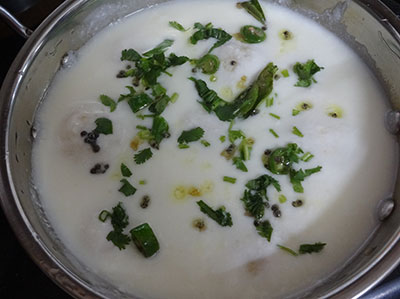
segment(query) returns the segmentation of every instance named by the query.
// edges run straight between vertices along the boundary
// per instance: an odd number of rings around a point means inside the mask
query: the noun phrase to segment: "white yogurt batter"
[[[224,99],[231,100],[242,91],[237,85],[242,76],[247,76],[246,85],[250,84],[267,63],[273,62],[281,69],[290,69],[290,77],[274,81],[275,104],[267,109],[263,103],[259,114],[244,120],[237,120],[234,127],[255,140],[250,162],[246,162],[249,173],[243,173],[219,155],[229,144],[220,142],[219,137],[227,134],[229,123],[220,121],[214,114],[208,114],[198,103],[199,97],[190,79],[192,66],[188,63],[168,70],[173,76],[162,75],[159,80],[170,96],[176,91],[179,95],[177,102],[169,105],[162,115],[169,122],[171,137],[162,141],[159,151],[153,150],[153,157],[144,164],[136,165],[133,159],[134,151],[128,146],[137,133],[136,124],[151,127],[151,119],[142,120],[134,116],[126,102],[120,103],[114,113],[100,103],[99,94],[106,94],[115,99],[127,90],[123,87],[130,84],[130,79],[116,79],[115,74],[126,65],[120,61],[121,50],[131,48],[143,53],[167,38],[175,40],[169,52],[199,59],[216,40],[200,41],[195,47],[187,41],[194,31],[181,32],[167,25],[169,21],[177,21],[187,29],[197,22],[204,24],[210,22],[232,34],[240,31],[240,26],[259,23],[243,9],[236,8],[235,2],[203,0],[167,3],[138,13],[100,33],[79,51],[77,62],[70,68],[58,73],[38,114],[37,123],[39,135],[34,146],[33,162],[34,178],[47,214],[59,237],[79,260],[122,290],[145,297],[158,298],[265,298],[281,297],[310,286],[345,263],[369,235],[375,226],[374,210],[377,202],[389,194],[393,179],[395,143],[384,128],[383,120],[386,106],[383,92],[366,66],[343,42],[317,24],[285,8],[262,2],[268,25],[266,42],[258,44],[244,44],[234,39],[212,52],[222,60],[216,82],[210,82],[209,77],[198,72],[195,76],[202,79]],[[306,152],[310,151],[315,157],[309,162],[299,164],[303,169],[322,165],[322,171],[305,179],[303,185],[306,192],[299,194],[294,192],[287,176],[273,176],[281,182],[282,192],[268,190],[271,204],[278,203],[278,195],[283,194],[289,199],[281,206],[282,218],[274,218],[270,209],[265,212],[274,229],[270,243],[258,235],[253,225],[254,219],[245,215],[241,199],[247,181],[263,174],[272,174],[262,166],[261,156],[265,149],[283,146],[294,141]],[[131,220],[128,230],[146,221],[151,225],[160,243],[160,252],[150,259],[144,258],[132,244],[122,251],[106,240],[112,224],[99,222],[98,217],[100,210],[109,210],[121,200]],[[107,116],[114,124],[114,134],[99,137],[101,151],[95,155],[79,135],[81,131],[94,129],[94,119]],[[292,71],[293,64],[313,59],[325,69],[315,75],[318,82],[307,88],[294,87],[298,77]],[[214,208],[223,204],[232,215],[233,227],[222,227],[202,213],[196,203],[200,198]],[[205,130],[204,138],[212,144],[206,148],[199,142],[191,143],[189,149],[177,149],[177,139],[181,132],[199,126]],[[322,253],[294,257],[276,247],[277,243],[297,250],[301,243],[327,242]],[[130,181],[138,190],[133,197],[125,197],[119,191],[121,161],[133,171]],[[181,186],[195,186],[208,189],[201,197],[188,196],[179,200],[174,197],[174,190]],[[104,175],[91,175],[88,170],[97,162],[109,162],[110,168]],[[292,109],[304,100],[313,104],[313,109],[292,117]],[[208,229],[201,232],[194,229],[191,222],[196,218],[204,218]],[[333,104],[343,110],[343,117],[335,119],[328,116],[327,112]],[[283,41],[278,34],[285,28],[293,33],[293,40]],[[149,195],[152,201],[146,210],[139,205],[143,195]],[[292,207],[291,201],[302,198],[306,204],[299,208]],[[222,181],[223,176],[237,177],[237,183],[231,184]],[[304,134],[303,139],[291,133],[294,125]],[[280,137],[276,139],[268,130],[274,129]],[[280,115],[280,120],[271,117],[269,113]],[[229,63],[232,59],[238,62],[233,68]],[[139,180],[147,180],[147,185],[140,185]]]

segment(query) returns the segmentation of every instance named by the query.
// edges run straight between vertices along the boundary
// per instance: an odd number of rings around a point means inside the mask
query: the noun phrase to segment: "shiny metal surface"
[[[9,25],[13,29],[20,35],[24,38],[27,39],[31,35],[33,31],[22,24],[10,13],[2,6],[0,4],[0,17],[4,19]]]
[[[28,40],[14,62],[3,84],[0,96],[1,129],[0,134],[0,151],[1,205],[20,241],[32,258],[44,271],[53,280],[73,296],[79,298],[105,297],[132,298],[128,294],[124,294],[81,264],[57,237],[46,217],[35,189],[31,182],[31,155],[32,143],[35,137],[35,113],[54,75],[65,63],[64,55],[68,52],[77,50],[99,31],[113,22],[127,15],[144,8],[164,1],[121,0],[117,1],[105,0],[72,0],[66,2],[45,20]],[[400,20],[378,0],[321,0],[283,1],[277,0],[272,2],[282,3],[314,19],[346,41],[366,62],[384,87],[390,100],[391,110],[400,110],[400,78],[397,73],[400,68]],[[334,296],[338,298],[348,298],[360,296],[375,285],[400,262],[400,211],[396,207],[399,200],[400,183],[396,183],[395,191],[389,196],[394,199],[395,207],[390,216],[384,220],[364,246],[352,260],[336,273],[329,277],[321,284],[293,295],[294,298]]]

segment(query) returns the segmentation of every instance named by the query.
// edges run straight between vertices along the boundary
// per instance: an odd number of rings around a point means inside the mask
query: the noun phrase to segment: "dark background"
[[[63,299],[71,298],[46,277],[37,266],[33,263],[19,244],[10,227],[1,209],[0,210],[0,298],[6,299],[23,298],[39,298],[48,299],[52,298]],[[64,1],[62,0],[0,0],[0,4],[9,8],[22,23],[32,29],[36,28],[45,17],[60,4]],[[20,37],[10,29],[0,19],[0,84],[1,84],[14,58],[24,43],[24,39]],[[381,0],[389,6],[400,16],[400,0]],[[391,281],[396,278],[400,277],[400,266],[388,277],[385,280],[382,284]]]

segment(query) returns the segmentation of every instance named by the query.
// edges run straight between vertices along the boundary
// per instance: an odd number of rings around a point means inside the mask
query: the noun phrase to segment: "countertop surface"
[[[1,238],[0,245],[0,298],[8,299],[11,298],[37,298],[48,299],[52,298],[63,299],[72,298],[57,286],[33,263],[18,242],[6,219],[2,210],[0,208],[0,234]],[[14,58],[24,43],[23,39],[13,32],[0,20],[0,43],[1,47],[0,72],[0,84],[1,84]],[[26,7],[20,8],[16,16],[25,24],[31,28],[35,28],[40,22],[47,15],[59,5],[64,0],[31,0],[26,2]],[[400,267],[399,267],[379,285],[385,286],[396,281],[396,278],[400,282]],[[389,6],[400,16],[400,0],[382,0]],[[378,298],[399,298],[399,297],[381,293]],[[13,1],[0,0],[0,5],[6,5],[6,2],[11,2]],[[377,298],[377,294],[373,293],[373,297]],[[15,1],[12,3],[21,2],[25,1]]]

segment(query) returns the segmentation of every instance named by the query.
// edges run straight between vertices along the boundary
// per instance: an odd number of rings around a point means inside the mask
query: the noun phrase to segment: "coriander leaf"
[[[114,133],[113,132],[113,126],[111,120],[110,120],[106,118],[97,118],[95,121],[96,126],[95,130],[98,134],[102,134],[106,135]]]
[[[306,254],[317,253],[321,251],[322,251],[326,244],[327,243],[316,242],[318,243],[310,244],[304,244],[300,245],[299,250],[299,254]]]
[[[264,25],[265,25],[266,21],[266,19],[263,11],[258,1],[259,0],[252,0],[248,1],[242,2],[237,3],[242,7],[257,20]]]
[[[130,98],[134,95],[136,94],[136,90],[131,86],[124,86],[129,90],[129,94],[120,94],[120,96],[118,100],[118,103],[125,100]]]
[[[172,45],[174,41],[169,39],[166,39],[154,48],[151,50],[144,53],[142,54],[145,56],[150,57],[159,54],[163,53],[166,49]]]
[[[196,141],[202,138],[204,134],[204,130],[202,128],[198,127],[196,127],[196,128],[182,132],[178,139],[178,143],[182,144]]]
[[[259,176],[258,178],[251,180],[247,182],[246,187],[250,190],[257,192],[261,194],[267,199],[266,194],[267,189],[271,184],[278,192],[282,191],[279,183],[277,180],[270,176],[265,174],[266,175]]]
[[[244,163],[242,158],[238,157],[234,157],[233,159],[233,163],[236,167],[238,169],[244,172],[248,172],[248,170],[245,164]]]
[[[252,216],[257,220],[261,219],[264,215],[266,203],[264,201],[260,193],[252,193],[248,190],[245,190],[244,194],[241,200],[244,204],[245,210]]]
[[[123,163],[122,162],[120,166],[121,174],[125,177],[129,177],[133,174],[132,173],[128,167]]]
[[[315,62],[314,60],[308,60],[307,62],[303,64],[299,62],[298,62],[293,66],[293,70],[298,76],[298,81],[295,85],[295,86],[300,87],[309,87],[314,81],[314,83],[318,82],[312,76],[324,68],[323,67],[319,67]]]
[[[168,62],[170,65],[171,66],[178,66],[183,64],[190,60],[189,59],[189,58],[185,56],[178,56],[173,53],[171,53],[168,58]]]
[[[118,191],[122,193],[127,197],[133,195],[134,195],[137,189],[130,184],[126,179],[123,179],[119,181],[123,184],[121,187]]]
[[[120,201],[117,206],[113,207],[111,213],[105,210],[100,213],[99,219],[104,222],[107,218],[111,217],[111,223],[113,227],[113,231],[110,232],[107,236],[107,240],[110,241],[121,250],[124,249],[127,244],[129,244],[130,240],[129,236],[122,233],[125,228],[129,225],[129,219],[124,208],[123,207]],[[101,215],[107,213],[107,217],[100,218]]]
[[[238,139],[242,138],[246,138],[245,137],[244,133],[240,130],[229,130],[228,133],[228,137],[230,142],[233,143]]]
[[[293,250],[289,248],[278,244],[277,247],[278,247],[282,250],[285,251],[290,254],[294,256],[298,256],[298,253]]]
[[[216,48],[219,47],[224,44],[232,38],[232,36],[228,34],[228,33],[221,29],[213,28],[212,24],[210,23],[209,23],[205,26],[199,23],[196,23],[194,27],[198,29],[190,38],[190,42],[193,44],[197,44],[198,41],[213,38],[217,39],[217,42],[212,46],[208,52],[209,53]]]
[[[198,206],[199,206],[201,211],[207,215],[212,219],[222,226],[231,226],[233,225],[230,213],[225,211],[225,207],[221,207],[216,210],[214,210],[205,203],[204,201],[200,200],[201,201],[197,201]]]
[[[186,29],[182,26],[182,25],[175,21],[169,21],[169,25],[174,28],[178,30],[179,31],[184,32],[188,30]]]
[[[168,131],[169,130],[169,126],[167,122],[163,117],[159,116],[155,116],[153,120],[153,124],[152,126],[151,133],[154,139],[153,140],[152,147],[159,149],[159,146],[163,138],[168,138],[170,135]]]
[[[134,159],[137,165],[138,164],[142,164],[152,157],[153,154],[150,148],[148,148],[143,150],[142,150],[137,154],[134,155]]]
[[[202,145],[203,144],[205,147],[209,147],[211,145],[208,141],[203,139],[203,140],[200,141]]]
[[[128,99],[128,103],[133,113],[136,113],[141,110],[149,106],[153,101],[147,94],[143,93],[139,93],[134,95]]]
[[[122,51],[121,56],[121,61],[129,61],[136,62],[140,60],[141,59],[141,55],[133,49],[126,49]]]
[[[269,221],[267,220],[257,223],[256,228],[256,231],[257,229],[259,235],[265,238],[270,242],[273,229]]]
[[[304,136],[298,128],[294,126],[292,129],[292,133],[295,135],[299,136],[300,137],[304,137]]]
[[[179,145],[178,143],[178,148],[182,149],[186,149],[190,147],[188,144],[186,144],[180,143]]]
[[[307,177],[315,173],[319,172],[322,168],[323,167],[319,166],[311,169],[301,170],[303,169],[297,170],[291,169],[290,172],[290,180],[292,184],[294,191],[298,193],[303,193],[304,191],[303,186],[302,188],[301,182]]]
[[[115,110],[117,105],[115,101],[113,99],[106,95],[100,95],[100,99],[103,105],[110,107],[110,112],[116,111]]]
[[[116,231],[114,230],[110,232],[109,233],[106,238],[107,240],[112,242],[113,244],[119,248],[119,250],[126,249],[126,245],[128,245],[130,241],[131,240],[129,236],[119,231]]]

